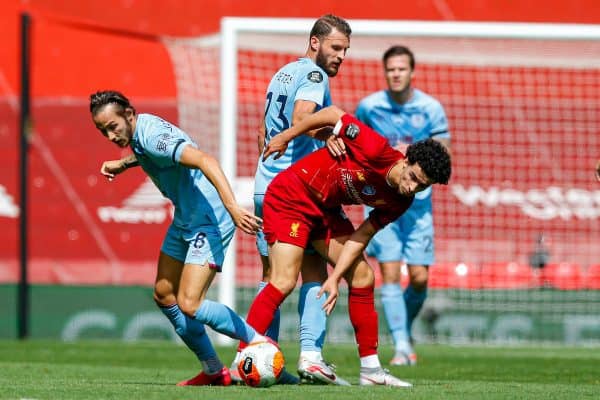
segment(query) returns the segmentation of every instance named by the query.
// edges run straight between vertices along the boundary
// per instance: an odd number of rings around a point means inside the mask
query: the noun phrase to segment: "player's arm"
[[[596,178],[597,178],[599,182],[600,180],[600,161],[599,159],[596,165]]]
[[[323,128],[335,126],[335,125],[345,113],[345,112],[336,106],[329,106],[301,119],[298,123],[283,131],[272,139],[266,147],[263,155],[263,159],[268,158],[271,154],[275,154],[275,158],[279,158],[284,153],[288,143],[296,137],[306,132]]]
[[[127,156],[119,160],[112,160],[103,162],[101,168],[100,173],[108,179],[112,181],[115,177],[117,175],[123,172],[127,169],[134,167],[139,166],[139,163],[134,153]]]
[[[334,156],[339,156],[345,153],[345,147],[342,141],[333,137],[333,127],[331,126],[324,127],[313,129],[303,133],[306,135],[325,142],[330,152]],[[315,112],[317,106],[314,102],[306,100],[297,100],[295,103],[293,112],[292,125],[296,125],[303,119],[311,115]],[[289,141],[284,142],[281,138],[281,143],[282,151],[278,151],[281,153],[285,152]],[[271,146],[277,151],[274,147],[278,144],[276,140]]]
[[[340,254],[333,271],[328,278],[323,284],[318,296],[319,297],[326,292],[328,293],[327,301],[322,305],[328,316],[332,312],[335,306],[339,292],[338,286],[341,279],[355,263],[358,258],[362,256],[364,250],[370,240],[377,231],[369,219],[366,219],[345,243]]]
[[[317,104],[312,101],[306,100],[295,100],[294,107],[292,115],[292,126],[296,125],[305,118],[313,114],[317,108]]]
[[[297,125],[300,121],[308,116],[312,115],[318,105],[312,101],[306,100],[296,100],[294,103],[294,108],[292,114],[292,126]],[[269,143],[266,146],[266,151],[270,154],[275,151],[280,155],[284,155],[290,140],[286,140],[281,137],[281,132],[270,139]],[[305,133],[313,138],[318,130]],[[265,146],[261,149],[261,154]],[[278,155],[275,159],[279,158]],[[265,160],[268,157],[264,157]]]
[[[232,189],[228,181],[217,160],[210,155],[197,149],[191,145],[187,145],[183,150],[179,162],[183,166],[190,168],[199,169],[206,176],[216,189],[223,203],[234,221],[235,225],[247,233],[252,234],[256,233],[261,226],[262,220],[239,205],[236,200]]]

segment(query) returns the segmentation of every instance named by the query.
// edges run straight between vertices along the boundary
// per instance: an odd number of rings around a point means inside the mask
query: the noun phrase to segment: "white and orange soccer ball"
[[[242,350],[240,360],[238,364],[238,371],[241,377],[248,386],[257,387],[268,387],[276,383],[284,367],[284,358],[282,352],[276,344],[266,341],[261,342],[252,343]]]

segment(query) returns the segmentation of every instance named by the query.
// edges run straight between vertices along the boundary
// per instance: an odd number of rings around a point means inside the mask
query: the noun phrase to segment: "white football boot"
[[[388,370],[378,367],[380,368],[361,368],[359,380],[359,384],[364,386],[375,385],[381,385],[395,387],[412,387],[412,384],[401,380],[397,378],[390,374]]]
[[[335,374],[335,367],[333,364],[329,364],[322,360],[317,361],[306,358],[308,357],[300,356],[298,363],[298,375],[305,381],[312,383],[330,384],[344,386],[350,386],[350,383]]]

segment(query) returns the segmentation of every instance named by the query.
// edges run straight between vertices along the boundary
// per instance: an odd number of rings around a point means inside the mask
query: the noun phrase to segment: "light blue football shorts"
[[[171,224],[167,232],[161,248],[162,252],[186,264],[204,265],[208,263],[209,267],[215,269],[219,272],[221,271],[227,249],[235,231],[235,227],[232,223],[230,228],[225,232],[221,232],[216,225],[202,225],[195,229],[187,230],[183,230]]]
[[[415,203],[400,217],[386,226],[375,235],[368,244],[366,251],[369,256],[374,257],[380,262],[405,262],[410,265],[423,265],[428,266],[434,264],[434,232],[431,206]],[[365,207],[365,215],[367,215],[371,208]]]

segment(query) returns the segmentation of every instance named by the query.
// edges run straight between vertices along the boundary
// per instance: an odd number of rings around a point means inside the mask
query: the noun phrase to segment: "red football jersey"
[[[375,228],[379,229],[403,214],[413,201],[414,196],[408,197],[401,196],[397,191],[389,185],[386,178],[390,169],[400,160],[404,159],[404,155],[390,146],[385,138],[349,114],[345,114],[336,127],[335,132],[346,144],[346,157],[334,158],[325,147],[303,158],[290,166],[289,170],[299,176],[301,180],[317,194],[323,207],[328,208],[346,204],[365,204],[374,208],[369,217]]]

